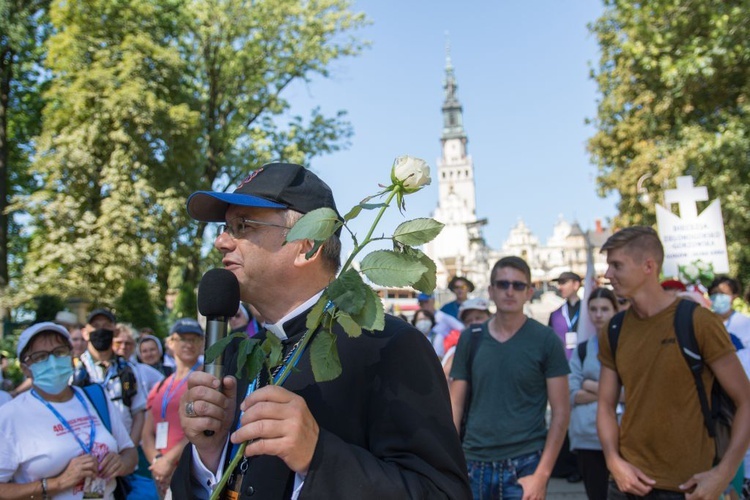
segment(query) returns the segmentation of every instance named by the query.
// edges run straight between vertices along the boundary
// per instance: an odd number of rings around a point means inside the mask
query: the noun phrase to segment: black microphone
[[[198,309],[201,315],[205,316],[207,320],[206,327],[206,348],[225,338],[227,334],[227,320],[238,312],[240,295],[238,280],[232,272],[221,268],[216,268],[208,271],[204,274],[199,285],[198,294]],[[220,379],[222,375],[223,353],[220,353],[213,361],[205,366],[204,371],[211,374]]]
[[[206,327],[206,348],[225,338],[227,334],[227,320],[238,312],[240,295],[238,280],[232,272],[221,268],[216,268],[208,271],[204,274],[199,285],[198,294],[198,309],[201,315],[205,316],[207,320]],[[205,365],[204,371],[213,375],[221,381],[223,364],[223,351],[212,362]],[[204,430],[203,435],[210,436],[214,434],[214,430]]]

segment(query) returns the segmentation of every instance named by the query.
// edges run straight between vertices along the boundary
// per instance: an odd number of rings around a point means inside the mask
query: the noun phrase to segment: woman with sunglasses
[[[0,498],[39,498],[72,499],[91,498],[113,498],[116,485],[115,478],[132,473],[136,465],[137,455],[135,448],[115,409],[102,393],[101,404],[107,404],[111,433],[99,417],[99,410],[87,396],[83,389],[68,385],[73,371],[71,337],[65,327],[49,322],[34,325],[24,330],[19,338],[17,352],[24,374],[32,380],[32,389],[23,393],[0,409]]]
[[[176,371],[152,389],[148,397],[146,417],[142,434],[142,448],[151,465],[149,469],[157,484],[160,497],[165,498],[173,474],[183,450],[188,441],[184,434],[179,417],[179,404],[181,396],[188,389],[186,384],[188,375],[201,367],[201,358],[204,348],[204,331],[196,319],[184,318],[175,322],[171,330],[171,334],[167,341],[175,355]]]
[[[601,366],[598,360],[599,345],[597,335],[579,344],[569,359],[571,373],[569,377],[569,384],[571,407],[571,416],[568,430],[571,450],[577,454],[577,464],[589,499],[607,498],[608,472],[603,452],[597,433],[596,421],[599,375]],[[592,291],[587,304],[589,316],[597,331],[605,331],[610,320],[618,312],[618,299],[611,290],[604,288],[597,288]]]

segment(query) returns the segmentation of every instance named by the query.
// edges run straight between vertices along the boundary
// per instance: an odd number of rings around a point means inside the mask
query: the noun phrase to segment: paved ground
[[[548,486],[547,497],[548,500],[587,500],[584,487],[582,482],[574,483],[569,483],[564,479],[552,478]]]

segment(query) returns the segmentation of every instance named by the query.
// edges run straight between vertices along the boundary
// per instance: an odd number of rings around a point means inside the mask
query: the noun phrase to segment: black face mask
[[[113,343],[114,331],[107,329],[98,329],[89,333],[89,340],[95,349],[100,352],[106,351],[110,349]]]

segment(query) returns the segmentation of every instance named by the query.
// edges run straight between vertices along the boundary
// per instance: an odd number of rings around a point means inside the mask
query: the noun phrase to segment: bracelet
[[[42,478],[41,482],[42,488],[42,499],[44,500],[48,500],[48,499],[47,478]]]

